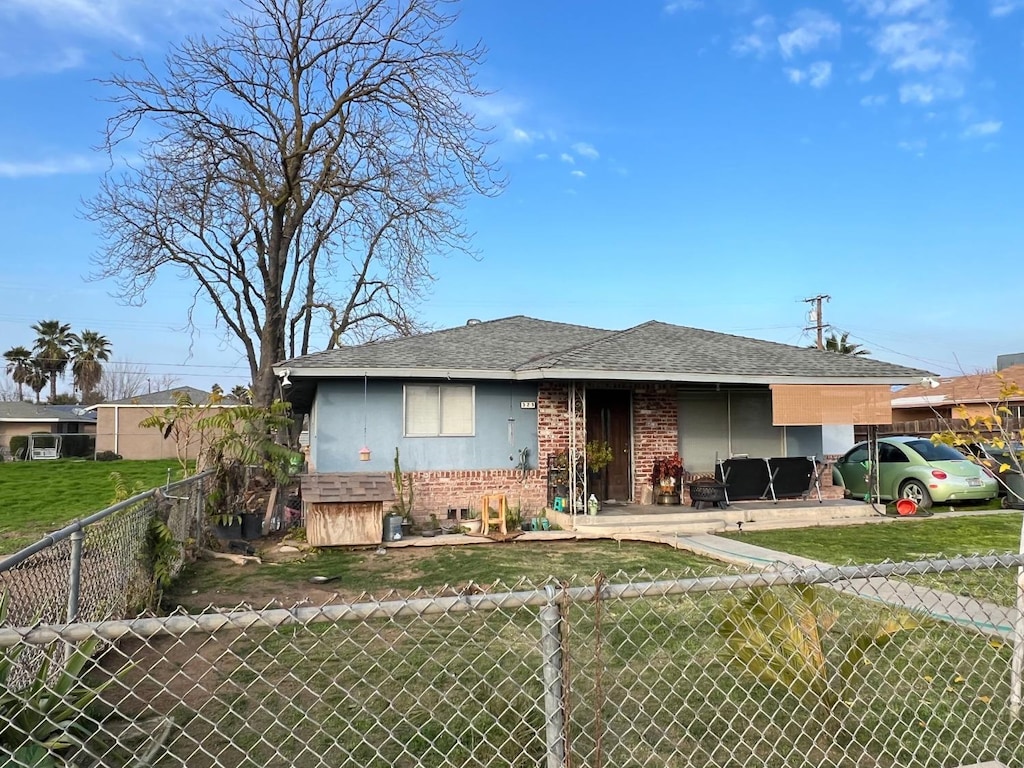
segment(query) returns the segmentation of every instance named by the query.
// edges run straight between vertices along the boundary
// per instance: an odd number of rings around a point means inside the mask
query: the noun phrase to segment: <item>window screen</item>
[[[474,434],[474,387],[467,385],[405,385],[405,436],[465,436]]]

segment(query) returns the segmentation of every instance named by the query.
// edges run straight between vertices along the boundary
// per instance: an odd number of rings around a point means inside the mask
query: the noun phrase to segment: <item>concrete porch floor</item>
[[[659,533],[682,534],[715,533],[741,529],[745,531],[849,524],[884,519],[871,505],[860,501],[837,499],[813,500],[787,499],[774,503],[770,501],[750,501],[734,502],[726,508],[711,507],[698,510],[690,506],[676,505],[645,505],[625,503],[606,503],[596,516],[583,514],[575,516],[547,509],[547,517],[564,529],[582,533],[611,535],[627,533]]]

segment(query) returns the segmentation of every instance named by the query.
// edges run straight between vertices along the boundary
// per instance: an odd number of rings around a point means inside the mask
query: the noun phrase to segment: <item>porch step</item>
[[[639,505],[609,507],[595,516],[579,515],[574,518],[568,514],[549,511],[548,516],[563,529],[596,534],[637,532],[649,533],[660,532],[681,534],[781,528],[792,528],[867,522],[880,518],[870,505],[856,502],[827,500],[823,504],[816,501],[786,502],[738,502],[724,509],[718,508],[699,510],[685,507],[669,512],[663,507],[643,507]]]

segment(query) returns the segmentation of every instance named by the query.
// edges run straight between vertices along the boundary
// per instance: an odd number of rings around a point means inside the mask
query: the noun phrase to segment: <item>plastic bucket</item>
[[[905,498],[903,499],[899,499],[896,504],[896,510],[899,515],[906,516],[915,514],[918,508],[917,504],[914,500]]]

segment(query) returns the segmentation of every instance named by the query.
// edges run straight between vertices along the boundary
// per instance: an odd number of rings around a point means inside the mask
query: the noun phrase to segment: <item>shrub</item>
[[[105,450],[97,453],[95,457],[95,461],[117,461],[122,459],[121,455],[109,450]]]
[[[27,452],[28,442],[28,436],[24,435],[15,435],[10,438],[9,448],[12,456],[17,456],[20,451],[22,455]]]

